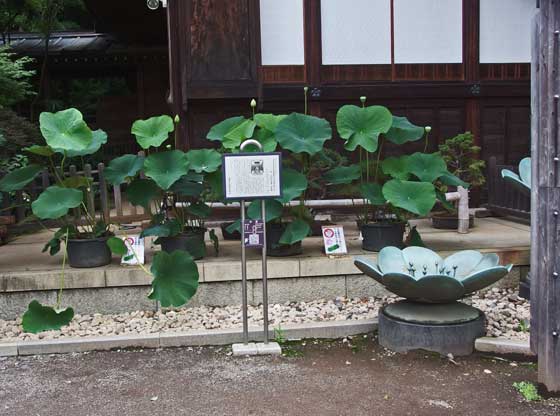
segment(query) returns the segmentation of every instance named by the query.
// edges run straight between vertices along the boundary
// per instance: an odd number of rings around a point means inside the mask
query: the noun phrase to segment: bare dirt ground
[[[538,402],[525,402],[511,384],[520,381],[536,382],[536,366],[532,363],[515,362],[478,355],[452,360],[421,351],[404,355],[389,353],[368,339],[360,337],[347,342],[319,342],[309,341],[287,347],[287,357],[254,357],[236,358],[228,355],[229,348],[190,348],[161,350],[123,351],[83,354],[0,359],[0,415],[80,416],[207,415],[350,415],[413,416],[466,415],[489,416],[560,415],[560,399],[550,399]]]

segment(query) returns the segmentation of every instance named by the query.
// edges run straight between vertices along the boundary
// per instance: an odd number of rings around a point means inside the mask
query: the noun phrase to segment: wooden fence
[[[526,219],[530,219],[530,197],[524,194],[505,182],[501,175],[502,169],[508,169],[517,173],[517,167],[506,165],[498,165],[495,157],[491,157],[488,164],[487,175],[488,201],[487,205],[488,209],[499,215],[506,215]]]
[[[97,218],[103,217],[107,222],[111,221],[117,223],[126,223],[148,219],[150,218],[149,213],[145,211],[142,207],[137,207],[127,202],[124,193],[124,185],[114,186],[106,181],[104,173],[105,167],[105,163],[100,163],[94,168],[89,164],[84,164],[83,170],[78,171],[76,165],[70,165],[67,172],[65,172],[65,177],[70,177],[83,176],[89,179],[92,183],[85,202],[88,212],[97,214]],[[23,190],[15,193],[15,201],[10,202],[16,206],[14,214],[16,222],[22,221],[29,213],[29,205],[25,202],[35,200],[43,190],[54,184],[54,178],[51,177],[48,170],[44,170],[39,177]],[[81,216],[80,210],[76,209],[73,214],[77,217]]]

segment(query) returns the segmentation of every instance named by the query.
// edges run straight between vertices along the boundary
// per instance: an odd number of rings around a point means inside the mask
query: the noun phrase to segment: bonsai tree
[[[358,222],[363,238],[363,249],[377,251],[387,245],[401,246],[407,220],[414,216],[426,216],[431,210],[439,197],[435,187],[435,181],[450,184],[464,184],[458,178],[448,172],[445,162],[440,154],[417,153],[398,157],[383,158],[383,149],[386,141],[399,146],[426,138],[431,128],[424,128],[414,125],[407,118],[395,116],[384,106],[366,106],[366,97],[361,97],[361,106],[347,105],[341,107],[337,114],[337,127],[339,135],[345,142],[345,149],[358,153],[359,164],[336,168],[325,175],[331,186],[351,186],[349,191],[360,196],[363,202],[362,208],[358,215]],[[445,197],[439,194],[440,199]]]
[[[126,196],[129,202],[136,206],[141,206],[151,214],[151,225],[141,233],[143,237],[152,236],[158,237],[155,242],[162,245],[163,250],[170,253],[178,249],[188,251],[194,259],[201,259],[206,253],[204,237],[206,231],[205,220],[211,213],[211,207],[205,203],[211,191],[208,186],[207,175],[218,171],[221,165],[221,156],[217,151],[209,149],[193,150],[185,152],[166,144],[170,134],[175,131],[175,125],[181,120],[165,115],[144,120],[139,120],[134,123],[131,130],[139,145],[150,154],[146,156],[134,155],[125,155],[113,160],[106,170],[106,178],[114,185],[127,184]],[[217,241],[212,230],[211,234],[212,240]]]
[[[467,132],[446,140],[443,144],[439,146],[439,151],[447,165],[448,171],[464,182],[468,183],[471,189],[484,185],[485,181],[483,170],[485,167],[485,162],[479,159],[480,147],[474,145],[474,138],[472,133]],[[447,214],[434,214],[435,218],[444,217],[457,217],[457,210],[454,205],[442,200],[441,205],[446,209]],[[438,183],[438,191],[442,193],[447,192],[448,186],[443,183]],[[452,223],[450,228],[456,228],[456,224]]]
[[[323,150],[324,143],[332,137],[332,129],[326,120],[305,114],[295,112],[288,115],[255,114],[256,101],[250,102],[254,114],[248,119],[242,116],[227,119],[212,127],[207,136],[208,140],[219,141],[223,152],[238,152],[242,142],[248,139],[255,139],[261,143],[265,152],[270,152],[280,149],[290,161],[283,170],[282,175],[283,197],[275,200],[266,200],[267,243],[269,255],[291,255],[301,253],[301,242],[309,235],[312,216],[305,204],[306,193],[309,185],[308,177],[311,169],[311,160]],[[261,201],[256,199],[248,207],[247,216],[252,219],[261,219],[260,209]],[[240,228],[240,222],[238,221],[227,229],[231,232]],[[299,203],[294,206],[290,202],[299,198]]]

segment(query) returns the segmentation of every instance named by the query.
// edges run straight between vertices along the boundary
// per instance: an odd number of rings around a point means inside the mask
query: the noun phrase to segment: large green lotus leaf
[[[175,236],[181,233],[182,229],[181,224],[178,220],[172,219],[160,224],[152,225],[141,232],[140,236],[143,237],[153,236],[158,237],[166,237]]]
[[[27,185],[32,182],[43,169],[43,166],[32,164],[27,166],[17,169],[9,173],[0,180],[0,191],[5,192],[11,192],[23,189]]]
[[[259,128],[254,135],[253,139],[257,140],[262,146],[262,151],[264,152],[272,152],[276,151],[278,144],[275,138],[274,132],[263,128]],[[244,152],[251,151],[261,151],[260,149],[253,145],[248,145],[244,150]]]
[[[406,170],[415,176],[420,180],[426,182],[432,182],[447,173],[447,166],[444,160],[439,153],[427,154],[418,152],[411,155],[406,158]]]
[[[195,150],[191,150],[186,153],[187,160],[188,160],[190,169],[191,169],[198,173],[207,172],[205,173],[210,173],[214,172],[219,169],[222,163],[222,155],[214,149],[199,149]]]
[[[307,189],[308,183],[307,178],[301,173],[295,170],[287,168],[282,170],[282,198],[278,199],[281,203],[287,203],[296,198],[300,196]]]
[[[373,205],[383,205],[387,202],[383,194],[381,185],[374,183],[362,183],[359,188],[361,195],[366,199]]]
[[[408,171],[408,160],[409,156],[405,155],[400,157],[389,157],[382,161],[381,166],[383,173],[396,179],[404,180],[408,180],[410,178],[410,174]]]
[[[296,219],[288,224],[287,228],[282,235],[279,241],[280,245],[291,245],[303,240],[308,236],[311,230],[309,224],[305,221],[301,219]]]
[[[223,147],[227,149],[234,149],[239,148],[243,141],[252,137],[257,124],[253,120],[249,119],[244,121],[239,125],[230,131],[226,133],[222,141]]]
[[[133,123],[131,132],[136,138],[137,142],[143,149],[147,149],[151,147],[158,147],[164,143],[168,138],[170,133],[174,131],[175,126],[172,117],[165,115],[156,117],[152,117],[146,120],[138,120]]]
[[[94,179],[83,176],[70,176],[62,181],[62,185],[67,188],[87,188],[91,187],[93,180]]]
[[[266,222],[268,222],[278,218],[282,216],[283,207],[282,203],[276,200],[265,199],[266,217]],[[252,219],[262,219],[261,210],[261,200],[253,200],[247,209],[247,216]]]
[[[57,311],[51,307],[42,305],[34,299],[29,305],[27,310],[22,317],[22,325],[24,332],[33,333],[35,334],[43,331],[54,330],[58,330],[71,322],[74,316],[74,311],[70,307],[61,311]]]
[[[112,254],[122,257],[128,253],[128,249],[125,243],[122,238],[116,237],[112,237],[107,240],[107,245],[110,249]]]
[[[223,190],[223,175],[221,169],[214,172],[205,176],[204,180],[206,185],[210,192],[208,198],[209,201],[223,201],[224,197]]]
[[[40,130],[47,144],[55,151],[83,151],[89,147],[93,139],[93,133],[84,121],[81,113],[75,107],[55,113],[43,112],[40,116]]]
[[[461,281],[465,288],[467,294],[483,289],[495,283],[507,275],[511,270],[513,266],[509,265],[507,266],[499,266],[486,269],[476,272],[468,276]]]
[[[325,180],[327,184],[335,185],[344,184],[349,184],[355,180],[360,178],[361,173],[361,169],[359,165],[353,165],[349,166],[345,166],[337,167],[327,172],[323,176],[323,180]]]
[[[375,152],[378,147],[378,143],[379,135],[388,132],[393,122],[391,113],[386,107],[380,106],[372,106],[364,108],[352,105],[345,105],[339,109],[336,120],[337,128],[339,135],[347,141],[345,148],[350,151],[354,151],[359,146],[369,152]]]
[[[262,114],[256,114],[253,119],[259,128],[267,130],[271,132],[275,131],[280,121],[287,117],[286,115]]]
[[[392,126],[389,131],[385,135],[388,140],[396,144],[401,145],[407,142],[415,141],[421,139],[424,135],[425,128],[417,126],[413,124],[405,117],[393,116]]]
[[[49,146],[31,145],[33,146],[23,148],[22,150],[27,152],[41,156],[49,157],[55,154],[55,153],[51,147]]]
[[[470,185],[467,183],[463,181],[458,177],[449,172],[445,172],[445,173],[441,175],[438,179],[445,185],[452,186],[461,186],[464,188],[468,189]]]
[[[465,294],[465,289],[462,283],[452,277],[443,275],[429,275],[421,278],[417,281],[416,293],[416,297],[436,303],[445,303],[454,301],[462,298]],[[418,270],[415,274],[419,274]]]
[[[210,216],[211,212],[211,207],[206,204],[202,202],[197,202],[199,203],[191,204],[187,207],[187,211],[192,215],[199,218],[206,218]]]
[[[436,201],[436,194],[433,184],[425,182],[420,182],[402,181],[395,179],[386,183],[383,187],[383,195],[389,203],[397,207],[401,208],[418,215],[423,216],[427,215],[433,207]]]
[[[252,137],[257,124],[252,120],[245,119],[242,115],[236,117],[228,118],[217,124],[212,127],[207,135],[207,140],[220,141],[223,147],[230,150],[238,148],[244,140]]]
[[[354,263],[356,267],[366,275],[372,278],[378,282],[378,283],[383,284],[382,278],[383,276],[382,272],[379,270],[377,265],[372,261],[368,259],[364,258],[355,258]]]
[[[187,303],[196,293],[198,288],[199,278],[198,268],[192,257],[187,252],[177,250],[171,254],[161,251],[154,256],[153,263],[151,269],[154,278],[152,282],[152,290],[148,297],[153,300],[158,300],[162,307],[180,307]]]
[[[289,150],[295,153],[306,153],[313,155],[321,151],[325,141],[331,139],[332,135],[332,130],[328,121],[324,119],[298,113],[293,113],[279,122],[275,132],[277,141],[284,149]]]
[[[78,151],[74,150],[67,150],[67,157],[73,158],[74,157],[80,157],[94,154],[100,149],[102,145],[106,144],[108,137],[106,132],[102,130],[97,130],[92,132],[92,140],[89,146],[83,150]],[[59,149],[57,152],[61,152]]]
[[[168,151],[152,154],[145,159],[144,164],[144,172],[146,176],[154,180],[158,186],[164,190],[168,190],[173,184],[183,176],[186,175],[189,169],[189,163],[184,152],[177,150]]]
[[[171,191],[181,196],[195,197],[199,197],[204,190],[204,185],[200,182],[192,179],[197,179],[188,174],[183,176],[171,186]]]
[[[144,157],[133,155],[124,155],[117,158],[113,159],[105,169],[104,174],[107,181],[115,186],[117,186],[127,181],[127,178],[133,178],[140,170],[144,163]]]
[[[34,215],[41,219],[57,219],[67,214],[69,209],[78,207],[83,202],[83,194],[80,190],[55,186],[51,186],[44,191],[32,204],[32,210]]]
[[[156,183],[149,179],[143,179],[137,178],[131,182],[128,186],[126,190],[126,194],[128,202],[135,206],[141,206],[145,208],[148,208],[151,202],[160,195],[160,190]]]

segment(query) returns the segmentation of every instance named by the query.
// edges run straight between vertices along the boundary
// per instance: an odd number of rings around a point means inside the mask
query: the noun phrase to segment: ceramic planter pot
[[[322,237],[322,226],[325,226],[334,225],[334,223],[330,221],[326,220],[314,220],[311,224],[311,236],[316,237]]]
[[[406,223],[402,222],[381,222],[379,223],[375,223],[361,224],[360,228],[362,235],[362,248],[367,251],[372,251],[377,252],[388,246],[402,247]]]
[[[439,229],[452,230],[456,230],[458,227],[458,216],[446,213],[434,213],[431,218],[432,218],[432,224],[433,228]],[[475,222],[474,215],[469,215],[469,228],[473,228],[475,226]]]
[[[190,253],[194,260],[202,259],[206,254],[205,236],[206,230],[205,228],[192,228],[176,236],[170,237],[160,237],[157,241],[161,246],[162,250],[168,253],[171,253],[177,250],[186,251]]]
[[[285,257],[297,255],[302,254],[303,250],[301,241],[291,245],[280,245],[279,241],[286,228],[288,224],[285,223],[281,224],[267,224],[267,234],[266,238],[267,244],[267,255],[273,257]]]
[[[89,239],[69,239],[67,244],[68,260],[69,265],[74,268],[92,268],[104,266],[110,264],[112,258],[112,254],[107,244],[108,237],[101,237],[103,238]]]

